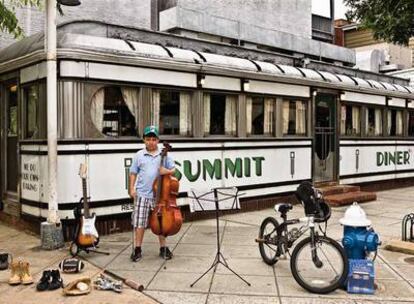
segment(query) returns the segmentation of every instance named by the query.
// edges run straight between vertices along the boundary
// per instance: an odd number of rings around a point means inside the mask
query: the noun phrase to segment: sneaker
[[[58,269],[54,269],[56,270],[51,270],[51,281],[49,285],[49,290],[55,290],[59,288],[63,288],[63,281],[60,275],[60,273]]]
[[[7,270],[9,266],[10,261],[12,261],[12,257],[11,254],[10,254],[3,252],[1,253],[0,254],[0,270]]]
[[[52,271],[48,270],[43,271],[43,272],[42,276],[36,286],[36,289],[39,291],[44,291],[49,289],[49,283],[51,276],[51,272]]]
[[[172,259],[173,255],[169,248],[167,247],[160,247],[160,257],[166,260],[168,260]]]
[[[141,260],[142,256],[141,248],[139,247],[135,247],[134,253],[132,254],[131,255],[131,260],[134,262],[139,262],[137,261]]]

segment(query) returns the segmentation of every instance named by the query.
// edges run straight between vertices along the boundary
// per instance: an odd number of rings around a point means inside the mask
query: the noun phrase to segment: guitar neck
[[[82,183],[83,197],[84,213],[84,217],[87,218],[89,217],[89,205],[87,197],[87,189],[86,178],[82,178]]]

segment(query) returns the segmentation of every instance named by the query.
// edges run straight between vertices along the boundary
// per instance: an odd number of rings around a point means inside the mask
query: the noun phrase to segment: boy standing
[[[168,154],[162,167],[160,163],[161,159],[161,152],[158,147],[159,141],[159,135],[157,127],[153,126],[148,126],[144,128],[143,136],[145,148],[137,152],[130,167],[129,184],[129,194],[131,198],[136,199],[136,207],[133,213],[133,230],[135,227],[135,247],[134,252],[131,256],[131,260],[135,262],[139,261],[142,257],[141,245],[142,243],[145,229],[148,225],[148,221],[151,209],[155,208],[155,203],[154,194],[152,189],[154,180],[160,175],[171,174],[175,173],[175,167],[173,159]],[[166,237],[159,235],[160,253],[160,257],[167,260],[172,258],[172,253],[166,245]]]

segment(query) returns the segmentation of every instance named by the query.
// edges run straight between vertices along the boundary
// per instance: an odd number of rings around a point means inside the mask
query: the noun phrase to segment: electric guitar
[[[82,182],[83,196],[83,207],[84,211],[82,216],[80,216],[80,220],[79,225],[80,229],[77,237],[77,245],[84,247],[95,247],[99,241],[99,236],[95,226],[96,216],[94,212],[91,216],[89,210],[89,204],[87,194],[87,183],[86,185],[87,168],[86,164],[81,164],[80,167],[79,174],[81,178]]]

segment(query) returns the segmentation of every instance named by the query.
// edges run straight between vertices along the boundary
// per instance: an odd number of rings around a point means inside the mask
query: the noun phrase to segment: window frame
[[[276,137],[277,123],[277,116],[276,118],[278,100],[278,96],[273,95],[261,94],[257,94],[246,92],[246,103],[245,107],[246,113],[246,117],[245,121],[246,129],[246,131],[248,127],[247,124],[247,98],[252,98],[252,102],[254,98],[263,98],[263,114],[265,110],[264,106],[265,107],[264,103],[266,98],[273,99],[274,101],[274,110],[272,120],[273,118],[273,128],[270,134],[247,134],[247,130],[246,133],[246,137],[253,138],[272,138]],[[264,116],[263,118],[263,123],[264,121]]]
[[[109,82],[91,81],[83,81],[82,83],[84,87],[84,104],[83,106],[85,111],[84,126],[85,129],[83,138],[86,139],[114,141],[129,141],[134,140],[135,142],[138,136],[139,138],[142,131],[138,125],[142,119],[142,115],[143,110],[141,106],[141,90],[144,87],[136,84],[126,83]],[[139,118],[135,117],[135,127],[137,135],[116,136],[112,136],[102,133],[102,130],[99,130],[94,121],[92,117],[92,100],[96,93],[100,90],[104,90],[109,87],[117,87],[122,92],[121,88],[132,88],[138,90],[138,96],[137,105],[136,105],[139,109]]]
[[[406,108],[406,120],[407,124],[406,127],[406,131],[405,136],[407,136],[409,138],[414,138],[414,127],[413,128],[413,135],[410,135],[409,131],[410,121],[410,113],[412,113],[413,115],[413,126],[414,126],[414,108]]]
[[[364,116],[366,117],[362,118],[365,120],[364,129],[364,136],[368,138],[381,138],[387,137],[383,134],[385,134],[385,110],[387,109],[386,106],[375,104],[365,104],[364,107],[364,112],[365,110]],[[369,108],[378,109],[382,110],[381,111],[382,127],[382,131],[380,135],[369,135],[368,132],[368,112]]]
[[[20,85],[20,90],[22,105],[20,114],[21,124],[21,129],[20,138],[24,141],[43,140],[47,139],[47,87],[46,80],[42,79],[26,83]],[[35,89],[38,96],[37,109],[36,117],[37,121],[37,132],[34,136],[30,137],[27,136],[27,129],[28,102],[27,93],[31,86],[35,86]]]
[[[391,138],[401,138],[405,137],[407,127],[405,121],[405,117],[406,115],[404,109],[405,111],[405,108],[399,107],[388,106],[387,105],[386,110],[383,115],[385,116],[386,124],[384,120],[383,124],[386,128],[383,133],[384,134],[385,133],[384,137]],[[402,134],[400,135],[391,135],[387,134],[388,132],[388,112],[393,110],[400,111],[401,111],[402,115]]]
[[[280,133],[282,138],[305,138],[309,137],[311,127],[309,125],[309,121],[311,118],[313,122],[313,114],[314,116],[311,106],[311,98],[302,97],[286,96],[279,96],[280,100],[280,106],[281,116],[280,114],[281,121],[277,124],[280,129]],[[283,104],[285,100],[294,101],[300,101],[305,102],[306,108],[306,114],[305,116],[306,120],[305,125],[306,131],[305,129],[305,134],[284,134],[283,131]],[[312,119],[310,116],[312,110]]]
[[[364,107],[365,108],[367,109],[366,105],[364,104],[353,102],[344,101],[340,101],[339,107],[340,109],[338,127],[339,125],[339,137],[345,139],[358,138],[362,138],[366,127],[363,123],[365,122],[365,117],[364,119],[365,111]],[[352,135],[342,134],[341,131],[342,110],[342,106],[355,106],[359,107],[360,111],[360,133],[356,135]]]
[[[147,86],[151,91],[151,97],[155,89],[156,90],[163,91],[174,92],[179,94],[183,92],[185,93],[189,93],[190,96],[189,109],[190,114],[189,117],[191,123],[191,127],[188,135],[175,134],[162,134],[160,129],[160,137],[167,139],[179,138],[181,139],[190,138],[194,138],[194,128],[195,130],[194,121],[194,111],[196,108],[194,100],[195,100],[195,94],[196,90],[187,89],[183,88],[172,87],[158,86]],[[154,113],[150,113],[150,116],[148,124],[153,121],[155,121]],[[161,107],[159,110],[159,120],[161,115]],[[160,120],[156,124],[159,128]]]
[[[202,94],[202,102],[203,120],[202,122],[203,138],[211,138],[216,139],[221,138],[225,139],[238,137],[239,131],[239,118],[240,120],[239,109],[240,105],[239,103],[239,99],[241,92],[226,91],[210,90],[201,90]],[[210,103],[211,101],[211,95],[215,95],[234,96],[236,97],[236,107],[235,111],[236,127],[235,134],[233,135],[219,134],[210,134],[210,131],[207,135],[204,131],[205,129],[205,122],[204,103],[206,94],[210,95]],[[225,120],[224,122],[224,129],[225,127]],[[210,110],[211,112],[211,107]],[[225,134],[225,129],[224,132]]]

